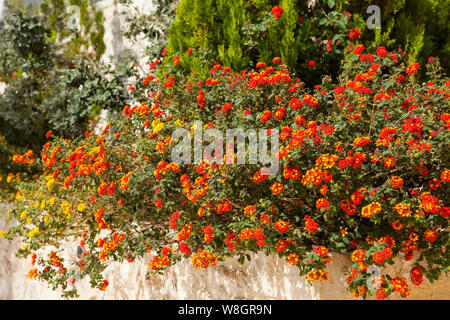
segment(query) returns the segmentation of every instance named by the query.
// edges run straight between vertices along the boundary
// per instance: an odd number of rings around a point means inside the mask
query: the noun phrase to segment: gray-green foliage
[[[134,11],[129,11],[124,14],[125,28],[123,33],[125,37],[132,40],[136,40],[140,37],[144,37],[149,43],[146,50],[150,60],[159,57],[164,48],[167,44],[168,38],[168,30],[175,17],[175,11],[179,0],[154,0],[153,3],[155,7],[154,11],[150,14],[143,14],[139,12],[138,8],[134,8]],[[132,8],[132,0],[120,0],[120,3]]]
[[[104,66],[81,54],[70,56],[60,53],[55,44],[49,37],[52,31],[48,29],[42,16],[32,14],[28,15],[20,12],[8,15],[6,22],[0,33],[0,76],[7,86],[4,94],[0,96],[0,135],[4,135],[8,142],[14,145],[24,146],[38,150],[45,140],[45,133],[51,129],[57,134],[65,137],[72,138],[84,133],[93,114],[104,108],[112,110],[120,110],[127,101],[123,91],[124,85],[122,81],[132,70],[131,68],[112,71],[108,66]]]

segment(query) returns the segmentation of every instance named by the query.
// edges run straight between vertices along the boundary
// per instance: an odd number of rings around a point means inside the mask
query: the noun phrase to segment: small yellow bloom
[[[37,227],[35,228],[30,231],[29,230],[28,237],[30,238],[34,237],[38,232],[39,234],[39,227]]]
[[[6,234],[6,232],[4,231],[0,231],[0,238],[5,236]]]
[[[7,179],[7,183],[10,183],[15,176],[13,173],[8,173]]]
[[[46,222],[50,219],[50,215],[48,214],[44,216],[44,222]]]
[[[77,210],[80,212],[84,212],[86,208],[85,204],[84,203],[80,203],[79,205],[78,203]]]
[[[31,217],[28,217],[26,221],[28,223],[26,224],[31,224],[32,220]]]
[[[156,127],[161,121],[161,120],[162,119],[158,118],[154,120],[153,120],[151,124],[152,128]]]
[[[15,196],[16,200],[20,200],[24,199],[24,198],[20,191],[17,191],[16,195]]]
[[[50,191],[54,185],[55,183],[55,181],[52,177],[51,179],[47,181],[46,185],[48,190]]]
[[[55,199],[56,201],[55,197],[51,197],[48,201],[48,202],[50,205],[54,205],[55,203]]]
[[[27,217],[28,211],[24,210],[24,212],[23,210],[20,216],[20,217],[22,220],[25,219],[26,215]]]
[[[157,133],[163,129],[164,127],[164,123],[161,122],[159,123],[154,127],[153,132],[153,133]]]
[[[67,215],[67,219],[69,219],[71,217],[70,213],[72,208],[72,204],[68,203],[70,202],[64,201],[61,204],[61,208],[63,212],[63,213]]]
[[[38,207],[39,209],[40,203],[39,201],[36,201],[33,206],[35,206],[33,207],[37,209]]]
[[[40,205],[40,209],[43,210],[45,209],[46,205],[46,204],[45,200],[42,200]]]

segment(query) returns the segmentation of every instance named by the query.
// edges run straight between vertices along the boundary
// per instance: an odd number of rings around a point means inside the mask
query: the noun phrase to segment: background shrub
[[[318,0],[310,7],[307,1],[285,0],[232,1],[218,0],[201,1],[197,0],[182,0],[177,9],[177,19],[170,28],[168,50],[170,60],[179,55],[185,75],[193,71],[207,74],[204,61],[216,61],[237,71],[249,67],[253,67],[260,61],[267,63],[275,56],[280,56],[294,73],[298,74],[307,85],[317,85],[323,75],[336,76],[343,56],[342,50],[347,44],[342,37],[351,28],[359,28],[363,33],[361,41],[366,47],[383,45],[391,50],[405,47],[410,62],[417,61],[424,64],[430,55],[442,57],[444,70],[448,68],[449,45],[447,15],[450,3],[433,0],[420,1],[418,0],[362,1],[343,0],[333,1]],[[368,6],[373,4],[379,5],[382,15],[381,30],[370,30],[366,28],[366,21],[369,16],[366,12]],[[275,18],[271,11],[274,6],[281,6],[284,11],[280,18]],[[311,59],[315,62],[314,68],[307,65]],[[192,54],[185,53],[189,49],[193,50]]]
[[[0,34],[1,43],[0,58],[0,76],[6,85],[5,93],[0,96],[0,123],[0,132],[10,144],[27,147],[38,151],[44,142],[46,132],[51,129],[57,134],[65,137],[72,138],[84,133],[90,119],[103,108],[114,110],[122,107],[126,98],[124,79],[133,68],[122,69],[118,68],[114,71],[80,52],[76,53],[70,50],[60,52],[60,41],[51,35],[57,31],[48,28],[42,16],[18,12],[8,15]]]
[[[277,59],[250,72],[233,73],[231,69],[214,64],[206,79],[199,75],[195,78],[178,80],[169,73],[162,78],[149,77],[147,84],[136,88],[135,93],[147,99],[139,104],[124,107],[122,119],[113,119],[100,135],[88,134],[83,139],[67,140],[56,137],[44,145],[41,159],[36,163],[47,171],[32,184],[22,184],[11,215],[20,223],[5,234],[7,238],[21,237],[25,246],[18,250],[19,256],[27,257],[43,246],[76,238],[84,252],[82,258],[76,262],[63,260],[57,250],[48,256],[33,256],[34,265],[29,277],[48,281],[55,288],[62,288],[66,297],[76,296],[75,276],[90,277],[92,286],[104,291],[109,282],[101,276],[109,261],[135,261],[150,253],[149,272],[159,273],[184,258],[189,258],[195,268],[207,268],[231,256],[243,263],[249,251],[276,254],[284,258],[311,282],[327,280],[326,265],[330,260],[329,252],[347,253],[352,262],[347,283],[352,296],[376,295],[381,299],[394,292],[407,296],[412,291],[410,282],[396,275],[383,274],[377,280],[380,286],[373,286],[369,265],[383,266],[397,257],[419,256],[411,272],[412,285],[420,285],[424,276],[433,281],[449,268],[448,246],[449,194],[450,172],[448,168],[449,132],[449,79],[442,75],[437,59],[426,66],[404,64],[400,54],[377,48],[376,53],[357,46],[346,52],[342,72],[335,83],[326,78],[319,87],[309,90]],[[280,170],[271,176],[261,177],[262,164],[239,164],[219,163],[222,156],[214,151],[211,159],[191,164],[174,163],[171,155],[178,142],[171,139],[173,131],[182,127],[192,134],[194,120],[202,120],[205,129],[279,129],[280,149],[277,155],[280,162]],[[425,84],[417,81],[418,68],[428,68],[429,79]],[[226,144],[224,150],[236,151],[236,147]]]

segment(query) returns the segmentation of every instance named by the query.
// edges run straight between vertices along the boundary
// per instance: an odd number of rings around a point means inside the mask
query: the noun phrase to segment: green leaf
[[[332,9],[335,5],[335,0],[328,0],[327,2],[330,9]]]

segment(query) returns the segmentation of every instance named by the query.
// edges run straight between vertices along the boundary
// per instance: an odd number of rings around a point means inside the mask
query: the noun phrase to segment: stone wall
[[[105,292],[90,288],[88,279],[83,279],[78,286],[81,299],[291,299],[299,300],[338,299],[353,299],[344,286],[347,269],[350,263],[344,255],[334,253],[328,266],[329,280],[324,283],[318,283],[310,286],[304,277],[300,277],[297,269],[276,256],[261,254],[251,254],[252,260],[242,265],[234,259],[230,259],[206,270],[195,270],[188,259],[168,269],[164,275],[152,276],[149,280],[145,279],[149,257],[130,263],[112,263],[103,274],[110,284]],[[22,244],[18,241],[11,242],[0,238],[0,299],[60,299],[60,293],[47,288],[46,283],[28,279],[27,274],[31,268],[30,259],[26,260],[15,258],[15,251]],[[450,277],[444,276],[432,285],[425,279],[420,287],[413,286],[411,295],[407,299],[450,299]],[[400,274],[409,279],[409,271],[414,261],[406,262],[397,259],[397,263],[382,271],[394,276]],[[76,242],[67,243],[63,258],[75,260]],[[0,230],[7,230],[7,225],[5,220],[7,206],[0,204]],[[397,294],[393,294],[392,299],[402,298]],[[48,253],[51,248],[44,250]]]
[[[310,286],[306,280],[298,275],[298,270],[276,256],[266,256],[262,254],[251,254],[252,260],[242,265],[235,260],[230,259],[214,267],[198,271],[193,268],[188,259],[168,269],[163,276],[154,276],[145,281],[149,258],[131,263],[112,263],[104,273],[105,278],[111,283],[105,292],[90,288],[88,279],[84,279],[78,286],[81,299],[352,299],[344,284],[349,262],[344,255],[334,254],[328,268],[330,279],[325,283],[320,283]],[[10,242],[0,238],[0,299],[60,299],[60,292],[51,291],[45,283],[28,279],[28,272],[31,268],[30,260],[23,260],[15,257],[15,252],[22,244],[18,241]],[[126,49],[132,49],[142,58],[144,43],[130,43],[120,37],[121,20],[120,11],[124,9],[113,0],[104,0],[97,4],[105,13],[105,37],[106,49],[105,60],[112,54],[120,59],[120,54]],[[408,299],[450,299],[450,282],[448,276],[444,276],[432,285],[425,279],[420,287],[414,287]],[[409,280],[409,272],[413,261],[407,262],[397,259],[397,263],[384,271],[392,275],[402,274]],[[135,4],[141,12],[149,13],[154,8],[149,0],[135,0]],[[0,203],[0,230],[7,230],[6,216],[7,206]],[[76,242],[66,244],[65,258],[75,260]],[[397,293],[392,298],[400,298]],[[52,248],[46,248],[47,253]],[[142,64],[146,61],[141,58]]]

